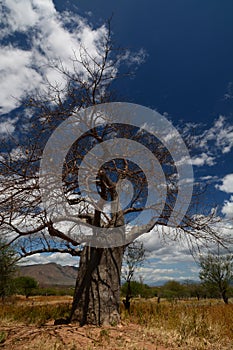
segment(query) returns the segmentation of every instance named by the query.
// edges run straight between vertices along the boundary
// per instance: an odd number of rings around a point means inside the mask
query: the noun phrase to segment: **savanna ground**
[[[141,299],[133,300],[130,315],[122,309],[122,325],[107,327],[101,327],[85,326],[80,328],[78,324],[54,325],[54,320],[68,315],[72,297],[57,297],[31,297],[27,300],[21,296],[1,304],[0,313],[0,348],[8,350],[12,349],[23,350],[29,349],[42,350],[92,350],[96,349],[155,350],[183,349],[188,350],[233,350],[233,304],[225,305],[219,300],[208,300],[202,301],[191,300],[171,302],[163,300],[158,304],[156,298],[148,300]]]

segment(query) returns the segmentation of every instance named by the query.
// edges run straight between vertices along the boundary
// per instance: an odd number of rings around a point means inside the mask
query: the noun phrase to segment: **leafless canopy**
[[[74,52],[72,73],[60,62],[51,62],[52,67],[63,76],[64,84],[51,85],[50,81],[46,82],[43,94],[41,91],[23,101],[25,107],[33,116],[27,126],[27,135],[23,134],[19,138],[11,136],[2,141],[0,160],[0,221],[1,233],[8,241],[17,243],[19,253],[21,257],[43,252],[54,252],[69,253],[74,256],[78,256],[83,247],[84,241],[77,239],[72,230],[63,231],[62,226],[52,221],[42,204],[39,183],[39,171],[40,161],[44,147],[49,137],[58,125],[70,116],[87,107],[96,105],[113,100],[114,96],[111,91],[111,84],[120,74],[119,67],[128,56],[127,50],[115,49],[111,41],[110,28],[100,49],[98,57],[91,56],[85,47],[81,47],[78,53]],[[166,227],[177,197],[177,182],[175,165],[169,152],[161,143],[150,135],[132,127],[124,128],[120,125],[110,125],[105,123],[102,127],[94,127],[80,137],[71,147],[64,161],[62,177],[64,193],[70,206],[78,207],[77,218],[87,225],[91,224],[97,227],[109,227],[120,226],[123,222],[128,223],[140,213],[144,208],[147,195],[147,180],[141,168],[125,158],[115,159],[105,163],[99,170],[97,178],[97,191],[105,201],[112,201],[118,198],[117,183],[122,180],[130,181],[133,188],[133,196],[128,206],[110,214],[102,208],[93,208],[89,201],[87,196],[81,196],[78,181],[79,168],[85,154],[95,146],[99,145],[113,136],[119,138],[129,138],[144,144],[154,155],[162,166],[167,185],[167,199],[161,214],[154,218],[154,223],[149,225],[148,230],[161,226]],[[195,212],[191,207],[180,224],[173,233],[175,239],[182,235],[194,239],[223,242],[221,235],[213,229],[213,223],[217,220],[214,212],[206,215]],[[129,75],[127,72],[121,75]]]

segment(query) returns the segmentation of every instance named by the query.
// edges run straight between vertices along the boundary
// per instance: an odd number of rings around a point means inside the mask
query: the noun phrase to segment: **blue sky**
[[[20,127],[20,120],[16,118],[17,98],[24,96],[22,91],[31,92],[41,84],[41,79],[47,75],[53,80],[53,73],[48,70],[38,73],[41,63],[52,57],[62,55],[62,59],[66,60],[69,52],[83,40],[87,47],[94,49],[95,41],[101,40],[101,26],[113,14],[112,29],[116,43],[138,53],[142,48],[145,53],[144,63],[138,66],[135,77],[131,79],[123,79],[116,82],[115,86],[124,100],[152,108],[165,115],[172,121],[174,125],[192,123],[192,130],[196,145],[193,160],[195,175],[197,180],[208,179],[209,184],[208,205],[218,204],[220,214],[232,222],[233,204],[233,70],[233,2],[229,0],[149,0],[144,2],[137,0],[117,1],[95,0],[43,0],[3,0],[0,9],[4,13],[1,17],[0,52],[0,108],[0,134],[15,133]],[[156,238],[147,237],[146,244],[150,252],[148,260],[140,273],[149,284],[169,278],[184,279],[196,279],[197,269],[185,245],[182,249],[171,242],[165,244]],[[57,256],[37,256],[29,261],[36,262],[57,261]],[[72,16],[80,28],[71,35],[67,24]],[[73,259],[66,257],[60,259],[62,264],[71,264]],[[66,10],[71,12],[60,17],[60,12]]]
[[[210,1],[192,0],[165,0],[147,1],[143,7],[141,1],[92,1],[78,1],[80,13],[91,12],[90,20],[97,24],[99,19],[109,18],[113,12],[112,27],[116,40],[120,45],[134,49],[144,48],[148,55],[146,62],[138,71],[135,79],[131,82],[126,81],[124,86],[126,95],[138,103],[158,109],[160,113],[167,112],[176,118],[192,121],[211,120],[219,114],[232,111],[230,104],[224,103],[222,99],[233,76],[232,58],[233,54],[232,40],[233,36],[233,27],[232,18],[233,6],[232,1],[227,0],[222,3],[215,0]],[[59,0],[54,3],[60,4]]]

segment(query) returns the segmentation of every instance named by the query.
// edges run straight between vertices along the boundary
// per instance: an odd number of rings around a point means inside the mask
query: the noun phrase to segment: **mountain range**
[[[76,279],[77,275],[78,267],[72,266],[63,266],[59,264],[53,263],[46,263],[48,264],[23,265],[19,267],[18,275],[23,276],[28,276],[32,277],[39,283],[40,287],[55,286],[74,286]]]

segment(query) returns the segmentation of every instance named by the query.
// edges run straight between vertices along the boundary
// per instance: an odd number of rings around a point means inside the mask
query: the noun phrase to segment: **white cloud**
[[[135,271],[134,279],[139,281],[141,277],[144,283],[151,285],[162,284],[166,281],[171,280],[183,280],[188,278],[181,274],[180,274],[177,268],[161,268],[148,265],[147,267],[141,267],[136,273]]]
[[[233,219],[233,196],[231,196],[230,199],[225,201],[222,209],[222,213],[227,217],[225,218],[232,219]]]
[[[163,264],[178,262],[184,262],[188,263],[193,261],[193,258],[190,253],[189,248],[186,241],[184,232],[179,231],[179,229],[164,226],[158,226],[149,232],[144,234],[137,239],[143,242],[144,247],[146,251],[146,255],[148,259],[159,259],[160,263],[165,263]],[[184,240],[173,240],[179,233],[183,234]]]
[[[33,61],[33,57],[32,52],[19,49],[12,47],[14,46],[8,45],[10,46],[0,47],[0,62],[1,66],[0,77],[1,84],[0,95],[0,110],[2,113],[6,113],[19,106],[20,104],[19,99],[24,96],[26,92],[33,91],[42,81],[41,75],[35,71],[35,69],[31,68]]]
[[[38,2],[39,1],[21,0],[6,0],[2,2],[6,7],[4,10],[5,17],[3,18],[3,22],[7,27],[13,31],[20,31],[24,32],[29,28],[37,23],[39,19],[39,16],[35,8]],[[50,3],[50,1],[45,1],[41,0],[41,5],[44,6],[47,2],[47,5]],[[50,8],[47,6],[47,10]]]
[[[174,228],[163,227],[159,226],[151,231],[139,237],[138,240],[143,241],[144,247],[146,250],[146,260],[144,264],[135,274],[135,279],[139,281],[141,276],[144,282],[151,285],[156,284],[161,284],[168,280],[176,280],[182,282],[186,280],[198,280],[199,268],[194,260],[193,253],[198,259],[197,252],[207,253],[216,250],[216,243],[210,241],[207,246],[205,241],[201,240],[200,239],[198,244],[199,250],[195,250],[196,239],[191,237],[188,238],[186,233],[182,232],[179,240],[174,240],[176,231]],[[228,238],[229,242],[233,242],[232,229],[233,197],[232,195],[232,203],[231,212],[229,206],[229,211],[231,214],[231,220],[225,220],[215,224],[213,229],[223,237]],[[229,243],[228,248],[232,250],[232,245]],[[194,248],[191,255],[190,246]]]
[[[221,181],[222,181],[222,185],[216,185],[216,189],[217,188],[222,191],[228,193],[233,193],[233,174],[229,174],[225,176]]]
[[[213,126],[208,130],[207,130],[196,138],[198,143],[198,146],[204,149],[208,149],[209,145],[210,142],[214,142],[215,146],[219,150],[224,154],[230,152],[233,147],[233,125],[230,125],[225,117],[220,115],[218,119],[215,121]]]
[[[207,181],[214,181],[218,180],[218,177],[216,176],[209,175],[201,177],[200,176],[200,180]]]
[[[5,135],[3,136],[10,134],[12,134],[13,133],[15,129],[15,125],[16,119],[10,119],[12,120],[8,120],[1,122],[0,123],[0,135]],[[1,95],[1,91],[0,93]]]
[[[8,113],[19,105],[19,100],[23,98],[27,93],[31,93],[37,88],[42,88],[42,83],[46,78],[53,84],[58,84],[62,87],[66,83],[60,73],[49,67],[49,63],[61,60],[65,69],[73,71],[72,59],[75,52],[78,59],[80,56],[80,47],[86,48],[89,54],[98,61],[101,55],[103,39],[106,33],[106,28],[103,26],[94,30],[79,16],[66,12],[61,14],[55,10],[53,0],[4,0],[0,5],[0,12],[2,12],[1,20],[3,28],[1,38],[7,40],[10,35],[11,44],[5,45],[0,47],[0,63],[1,67],[0,78],[1,83],[0,96],[0,103],[1,113]],[[13,37],[14,33],[22,33],[25,37],[25,42],[18,43],[14,41]],[[82,65],[77,62],[76,67],[77,72],[84,73]],[[68,24],[72,24],[72,30],[68,30]]]
[[[135,272],[133,278],[138,281],[142,278],[143,282],[150,285],[162,284],[167,281],[172,280],[180,281],[181,283],[187,280],[198,280],[198,276],[199,270],[193,260],[190,264],[188,261],[181,269],[181,264],[176,263],[172,262],[168,265],[163,264],[152,261],[148,261],[147,263]]]
[[[182,133],[184,138],[187,138],[190,148],[194,153],[192,157],[192,164],[196,166],[213,166],[217,164],[217,159],[223,154],[229,153],[233,148],[233,125],[231,121],[227,118],[220,115],[218,119],[215,120],[212,126],[208,129],[203,129],[203,124],[187,124],[184,128]],[[192,131],[195,130],[195,133]]]
[[[192,159],[192,164],[197,166],[201,166],[206,165],[211,166],[215,165],[215,158],[205,153],[202,153],[202,154],[193,158]]]
[[[77,266],[79,263],[79,258],[75,257],[72,257],[70,254],[66,253],[60,254],[62,253],[44,254],[39,254],[39,253],[32,256],[22,259],[21,262],[22,265],[44,264],[51,263],[56,263],[61,265],[64,266],[70,265],[71,266]]]

